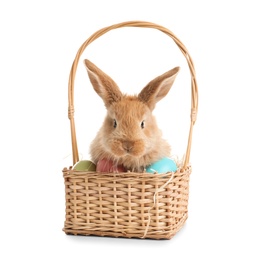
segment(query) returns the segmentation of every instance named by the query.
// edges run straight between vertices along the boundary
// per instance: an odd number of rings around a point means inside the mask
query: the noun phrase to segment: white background
[[[122,1],[111,0],[67,1],[46,1],[0,1],[0,85],[1,133],[0,138],[1,166],[0,211],[1,259],[103,259],[232,259],[260,259],[259,239],[260,229],[260,194],[259,137],[260,85],[259,74],[260,46],[259,27],[260,21],[258,0],[192,1],[140,0]],[[171,30],[186,46],[194,61],[199,89],[199,110],[197,122],[194,129],[191,158],[193,170],[190,182],[189,217],[183,229],[171,240],[164,241],[67,236],[62,230],[65,217],[65,198],[62,168],[71,164],[70,126],[67,116],[67,85],[70,68],[79,46],[93,33],[106,26],[129,20],[140,20],[154,22]],[[176,66],[181,66],[181,71],[168,96],[157,105],[155,112],[161,129],[172,144],[174,154],[182,156],[186,148],[190,103],[190,77],[184,57],[169,37],[155,30],[126,28],[110,32],[89,46],[81,58],[89,58],[112,77],[125,92],[137,92],[154,77]],[[99,127],[105,111],[102,101],[91,88],[82,60],[79,65],[75,89],[76,112],[75,116],[79,147],[81,158],[88,158],[88,146]]]

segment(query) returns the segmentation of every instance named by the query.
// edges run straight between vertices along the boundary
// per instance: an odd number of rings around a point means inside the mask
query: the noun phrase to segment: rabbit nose
[[[124,141],[122,144],[124,150],[129,153],[132,149],[133,147],[133,142],[129,141]]]

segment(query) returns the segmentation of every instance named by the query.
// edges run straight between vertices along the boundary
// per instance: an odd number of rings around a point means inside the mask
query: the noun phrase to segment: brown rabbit
[[[88,60],[84,60],[90,80],[96,92],[103,100],[107,110],[107,114],[103,124],[90,146],[90,153],[92,161],[96,163],[100,160],[105,158],[113,161],[115,165],[123,165],[127,170],[141,172],[147,166],[159,160],[164,157],[170,157],[171,149],[167,141],[163,140],[161,130],[158,128],[155,117],[151,114],[157,102],[167,95],[172,85],[179,70],[179,67],[176,67],[150,81],[142,90],[139,94],[133,96],[122,94],[116,83],[107,75],[92,63]]]

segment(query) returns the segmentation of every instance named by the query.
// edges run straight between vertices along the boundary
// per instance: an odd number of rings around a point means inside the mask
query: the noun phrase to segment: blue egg
[[[160,173],[175,172],[177,170],[177,166],[175,162],[171,159],[166,157],[146,167],[146,172],[151,173],[156,173],[154,172]]]

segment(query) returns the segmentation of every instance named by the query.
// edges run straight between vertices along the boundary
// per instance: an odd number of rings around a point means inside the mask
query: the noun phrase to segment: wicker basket
[[[124,27],[136,27],[153,28],[161,31],[171,37],[184,55],[188,63],[191,75],[191,90],[192,94],[191,105],[191,120],[187,148],[184,161],[181,167],[174,173],[157,174],[128,172],[126,173],[105,173],[78,171],[73,170],[72,167],[63,169],[63,174],[65,183],[66,203],[66,217],[63,231],[67,234],[80,235],[89,235],[134,238],[170,239],[183,227],[188,215],[189,179],[191,172],[191,167],[189,163],[193,126],[196,120],[198,101],[198,94],[194,66],[191,58],[187,50],[180,40],[169,30],[159,25],[149,22],[135,21],[131,21],[113,25],[102,29],[98,31],[88,38],[82,45],[77,53],[71,69],[69,80],[69,117],[71,125],[72,150],[73,154],[73,164],[79,161],[74,120],[74,80],[80,56],[88,45],[96,39],[107,32],[114,29]]]

